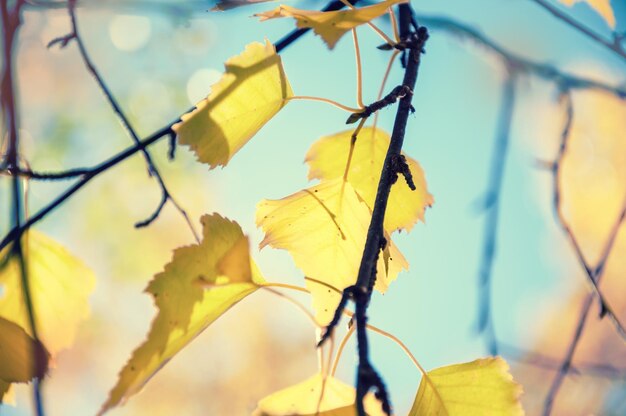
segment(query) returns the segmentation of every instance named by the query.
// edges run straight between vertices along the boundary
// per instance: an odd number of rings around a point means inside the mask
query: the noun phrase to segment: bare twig
[[[551,414],[553,405],[565,378],[572,368],[572,361],[577,347],[582,336],[593,301],[594,295],[598,297],[601,308],[601,316],[606,315],[617,329],[619,335],[624,338],[624,329],[602,295],[599,289],[599,284],[604,272],[606,263],[613,247],[620,228],[626,216],[626,194],[620,212],[612,227],[596,266],[592,267],[587,263],[575,237],[561,211],[560,198],[561,193],[560,186],[560,171],[563,159],[565,157],[573,118],[573,106],[570,94],[567,90],[564,95],[565,99],[566,121],[562,132],[560,145],[556,159],[552,167],[553,179],[553,206],[558,223],[566,234],[575,251],[578,258],[585,271],[594,291],[586,297],[582,305],[580,316],[571,341],[557,373],[549,389],[544,402],[543,415],[547,416]]]
[[[6,158],[7,170],[19,169],[19,142],[18,107],[16,103],[16,93],[14,83],[13,71],[14,47],[16,43],[21,22],[22,0],[18,0],[13,4],[13,9],[9,10],[7,1],[0,1],[0,9],[3,31],[3,59],[4,63],[1,76],[1,108],[5,120],[4,124],[8,131],[8,138]],[[11,246],[7,261],[13,258],[17,259],[22,290],[30,332],[36,344],[40,344],[36,315],[24,253],[21,236],[17,235],[10,240]],[[44,373],[43,369],[47,365],[42,360],[36,348],[32,348],[32,364],[34,373],[38,375],[33,382],[33,396],[35,412],[39,416],[43,416],[45,412],[41,390],[42,379],[38,378],[40,374]],[[14,174],[11,181],[12,187],[12,200],[11,213],[13,227],[20,228],[24,215],[25,209],[24,205],[21,178]]]
[[[376,278],[376,268],[380,252],[386,245],[383,226],[386,208],[391,187],[397,179],[397,168],[409,115],[412,109],[412,94],[405,94],[399,103],[389,148],[383,165],[374,206],[357,278],[356,284],[344,290],[340,303],[331,322],[323,334],[320,344],[330,337],[349,299],[355,303],[355,317],[359,361],[357,373],[357,393],[356,404],[358,415],[365,416],[363,401],[366,394],[373,389],[381,403],[384,412],[391,415],[391,404],[383,380],[369,361],[369,348],[366,329],[367,323],[367,310]],[[415,31],[411,30],[412,12],[411,4],[400,4],[399,9],[399,23],[401,37],[408,48],[408,61],[402,85],[410,91],[414,90],[424,45],[429,36],[426,27],[420,27]]]
[[[59,42],[63,47],[71,40],[75,40],[84,63],[88,70],[92,75],[115,113],[118,117],[136,145],[140,144],[140,139],[124,112],[92,61],[78,30],[78,23],[76,13],[76,4],[77,0],[69,0],[67,4],[72,29],[71,33],[61,38],[53,40],[49,45]],[[137,228],[147,226],[157,219],[165,204],[170,201],[183,217],[196,240],[199,241],[198,235],[187,213],[179,204],[171,194],[154,162],[148,149],[144,147],[141,151],[145,159],[148,169],[149,175],[155,178],[160,187],[162,196],[160,202],[152,215],[146,219],[135,224]]]
[[[607,48],[621,58],[626,60],[626,51],[623,47],[618,37],[611,40],[606,39],[596,32],[569,16],[558,8],[544,0],[531,0],[545,9],[558,19],[564,22],[571,27],[575,29],[597,43]]]
[[[581,89],[597,90],[611,94],[623,100],[626,99],[626,88],[611,85],[604,82],[570,74],[550,65],[522,57],[502,47],[473,27],[446,17],[436,16],[428,16],[418,15],[418,20],[432,29],[442,30],[460,37],[469,39],[486,48],[519,72],[536,76],[545,80],[553,82],[570,90]]]
[[[503,87],[502,103],[498,122],[495,147],[491,161],[491,167],[489,177],[489,182],[484,201],[484,209],[487,214],[484,233],[484,239],[479,276],[479,300],[478,329],[479,333],[484,333],[488,351],[492,355],[498,355],[498,349],[492,311],[492,276],[497,244],[497,233],[500,210],[500,200],[509,146],[512,121],[513,121],[515,96],[515,75],[513,69],[507,68],[507,78]]]

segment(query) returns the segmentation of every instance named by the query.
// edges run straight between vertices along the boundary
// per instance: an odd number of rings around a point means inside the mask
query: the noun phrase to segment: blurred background
[[[435,204],[411,233],[394,237],[410,265],[384,296],[375,293],[369,321],[401,338],[427,370],[488,355],[484,336],[477,332],[479,301],[478,277],[485,236],[484,201],[506,74],[500,61],[474,42],[433,29],[421,67],[404,151],[422,164]],[[524,390],[523,402],[527,415],[539,414],[557,366],[572,338],[584,297],[590,292],[586,277],[552,213],[552,175],[537,163],[555,158],[564,118],[555,84],[523,75],[517,79],[509,158],[504,172],[493,279],[493,323],[502,353]],[[138,230],[132,226],[152,213],[162,195],[155,181],[148,177],[143,158],[139,155],[101,175],[37,227],[60,242],[95,271],[98,284],[91,298],[92,316],[81,325],[74,347],[59,354],[43,388],[49,416],[96,414],[133,349],[143,341],[156,311],[144,288],[170,259],[173,248],[194,242],[191,233],[170,203],[150,227]],[[223,71],[223,62],[253,41],[276,41],[295,27],[292,20],[278,19],[260,23],[251,15],[277,6],[273,2],[215,14],[210,1],[80,1],[78,16],[82,36],[92,58],[140,135],[146,136],[174,120],[205,96]],[[140,393],[110,415],[248,415],[261,397],[307,378],[316,371],[315,334],[308,320],[288,303],[260,290],[223,316],[162,369]],[[268,280],[304,285],[303,277],[285,251],[256,248],[263,236],[254,224],[255,204],[263,198],[277,199],[309,186],[303,155],[317,138],[344,130],[346,114],[322,103],[292,102],[235,156],[227,168],[210,171],[185,148],[178,148],[175,161],[167,161],[167,139],[150,148],[171,191],[196,223],[202,214],[216,211],[238,222],[251,237],[254,256]],[[51,2],[48,6],[26,7],[16,53],[23,154],[35,170],[50,171],[92,165],[131,145],[127,135],[84,66],[75,44],[47,49],[47,42],[71,31],[66,9]],[[569,152],[563,163],[563,209],[591,264],[595,262],[619,211],[626,189],[626,103],[601,92],[577,91],[573,94],[575,115]],[[530,0],[413,0],[417,14],[446,16],[470,25],[516,54],[613,85],[624,84],[624,61],[556,19]],[[569,374],[555,404],[554,415],[626,414],[626,371],[589,375],[581,368],[590,363],[626,368],[626,348],[608,321],[598,319],[597,305],[593,307],[573,363],[582,371]],[[318,37],[308,34],[281,54],[295,94],[322,96],[353,106],[355,94],[354,50],[348,35],[330,52]],[[372,333],[372,359],[386,381],[398,416],[406,413],[412,404],[420,375],[397,345]],[[382,42],[368,27],[360,27],[366,104],[375,100],[389,54],[374,47]],[[618,314],[625,320],[626,233],[620,233],[601,286]],[[29,208],[33,213],[66,188],[66,183],[39,182],[29,185]],[[562,9],[610,39],[611,31],[602,18],[585,3]],[[17,388],[17,406],[0,406],[1,415],[31,415],[29,386]],[[356,360],[354,340],[350,341],[337,376],[352,384]],[[618,32],[626,32],[626,2],[613,0]],[[0,177],[0,212],[9,213],[9,179]],[[390,132],[395,113],[394,107],[381,111],[379,125]],[[324,6],[325,1],[292,2],[288,4],[316,10]],[[396,64],[388,85],[399,85],[403,72]],[[9,228],[9,215],[1,214],[0,232]],[[538,360],[524,351],[535,351],[552,360]],[[391,33],[389,22],[382,18],[379,25]]]

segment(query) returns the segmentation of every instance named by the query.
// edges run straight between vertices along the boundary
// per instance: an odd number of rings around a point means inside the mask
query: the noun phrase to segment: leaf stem
[[[347,106],[333,100],[321,97],[309,96],[293,96],[286,99],[289,100],[300,100],[317,101],[326,103],[351,113],[356,113],[361,112],[364,108],[355,108]]]
[[[368,20],[367,25],[375,31],[387,44],[391,45],[395,45],[395,42],[388,37],[385,33],[372,22]],[[355,10],[356,8],[346,0],[340,0],[345,6],[351,8],[349,9]]]
[[[355,50],[356,70],[356,95],[357,105],[361,108],[365,107],[362,97],[362,68],[360,51],[357,33],[355,28],[352,29],[353,41]]]

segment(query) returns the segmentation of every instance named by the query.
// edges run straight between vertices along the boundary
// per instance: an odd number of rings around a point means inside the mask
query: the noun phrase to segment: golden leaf
[[[323,416],[356,416],[355,400],[356,392],[354,388],[330,376],[326,378],[325,383],[322,374],[318,373],[302,382],[274,393],[259,401],[257,408],[252,415],[257,416],[312,416],[316,415]],[[384,415],[377,400],[369,393],[365,399],[365,406],[368,416]],[[323,395],[320,399],[323,390]]]
[[[611,29],[615,29],[616,21],[614,13],[611,5],[610,0],[559,0],[564,4],[571,7],[576,3],[583,1],[589,4],[589,6],[601,15]]]
[[[370,210],[351,185],[340,178],[326,181],[316,186],[301,191],[280,200],[263,200],[257,206],[256,223],[266,234],[260,245],[261,249],[267,245],[288,251],[304,275],[340,290],[356,283],[358,271],[362,256],[371,216]],[[376,289],[383,293],[402,269],[408,269],[407,261],[388,238],[390,256],[386,265],[382,255],[379,259],[377,269]],[[317,318],[320,324],[325,324],[329,320],[323,310],[330,311],[330,317],[336,305],[324,301],[320,302],[313,291],[314,305],[325,306],[316,308]],[[335,297],[328,297],[329,302]]]
[[[255,291],[263,280],[255,264],[251,262],[248,252],[243,253],[241,240],[248,242],[238,224],[216,214],[203,216],[201,220],[203,227],[203,239],[201,243],[175,249],[171,262],[166,265],[164,271],[156,275],[145,290],[152,295],[159,310],[145,342],[133,352],[132,356],[120,373],[118,381],[99,413],[102,414],[137,393],[153,375],[157,372],[176,354],[192,340],[225,312],[245,297]],[[241,262],[250,264],[236,270],[237,275],[231,284],[209,285],[209,289],[205,290],[202,285],[197,284],[198,280],[209,284],[224,280],[231,281],[231,276],[220,275],[219,264],[235,264],[234,252],[238,254]],[[244,281],[245,271],[248,266],[251,271],[248,280]],[[226,271],[234,270],[232,266],[221,268]]]
[[[314,32],[321,37],[331,50],[332,50],[340,38],[348,31],[358,26],[368,22],[386,13],[389,8],[395,4],[408,2],[406,0],[386,0],[377,4],[359,8],[335,11],[324,11],[302,10],[288,6],[282,5],[273,10],[255,14],[262,21],[275,18],[286,17],[293,17],[296,21],[297,28],[312,28]]]
[[[19,325],[0,317],[0,380],[7,383],[16,382],[27,382],[34,378],[42,378],[46,372],[49,354],[41,343],[36,341],[29,335]]]
[[[384,161],[390,141],[390,136],[382,130],[369,127],[362,129],[355,144],[347,179],[372,210]],[[434,200],[432,196],[428,191],[424,174],[418,162],[411,158],[405,156],[416,187],[415,191],[411,190],[405,182],[403,177],[399,177],[397,181],[392,187],[385,216],[384,228],[389,232],[402,229],[410,230],[418,219],[423,221],[425,208],[433,204]],[[352,130],[348,130],[334,135],[320,138],[309,150],[305,160],[310,166],[309,179],[317,178],[323,181],[336,178],[343,177],[346,168],[351,140]]]
[[[225,64],[226,71],[218,83],[214,85],[208,98],[200,102],[193,111],[181,117],[181,122],[172,126],[181,144],[189,146],[196,154],[200,162],[207,163],[212,169],[219,165],[225,166],[237,151],[243,147],[286,103],[289,97],[293,96],[293,92],[284,72],[280,56],[276,54],[274,46],[267,41],[263,44],[256,42],[247,45],[243,53],[228,60]]]
[[[421,380],[414,403],[408,416],[512,416],[524,414],[519,399],[522,389],[513,379],[508,370],[508,366],[502,358],[496,357],[476,360],[468,363],[446,366],[430,371]]]
[[[40,338],[50,353],[54,356],[61,350],[73,344],[78,325],[90,315],[88,298],[95,286],[95,277],[92,271],[55,241],[32,228],[22,239],[34,309]],[[4,286],[4,296],[0,298],[0,316],[17,324],[29,332],[30,325],[22,291],[21,275],[16,259],[12,259],[6,267],[0,271],[0,285]]]

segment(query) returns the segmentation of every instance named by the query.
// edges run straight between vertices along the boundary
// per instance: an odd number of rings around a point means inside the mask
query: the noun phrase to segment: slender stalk
[[[21,13],[24,1],[18,0],[14,3],[13,9],[9,10],[7,1],[2,0],[0,4],[0,9],[3,31],[3,64],[1,82],[1,105],[8,136],[6,162],[8,171],[19,170],[19,151],[20,145],[17,98],[13,73],[14,51],[21,23]],[[12,244],[8,260],[15,258],[18,264],[20,279],[30,333],[37,344],[41,343],[39,335],[35,310],[23,245],[23,240],[19,234],[10,240]],[[25,210],[20,176],[12,175],[11,182],[12,198],[11,215],[13,228],[19,228],[25,215]],[[37,353],[37,349],[33,347],[31,360],[36,376],[33,382],[33,399],[35,411],[38,416],[43,416],[45,413],[41,388],[43,373],[41,369],[45,367]]]
[[[289,100],[303,100],[323,102],[348,112],[355,113],[361,112],[364,109],[360,108],[355,108],[347,106],[333,100],[321,97],[309,96],[293,96],[286,99]]]

